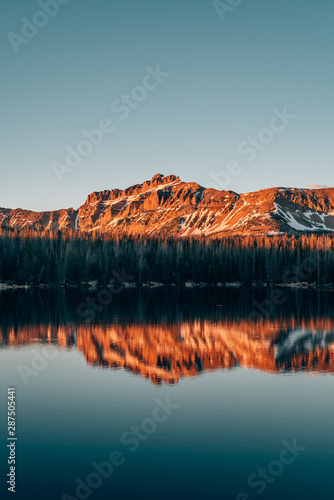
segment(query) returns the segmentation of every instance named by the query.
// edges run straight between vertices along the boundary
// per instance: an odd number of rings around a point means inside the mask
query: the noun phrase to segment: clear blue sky
[[[333,91],[334,1],[328,0],[245,0],[220,19],[210,0],[68,0],[52,18],[36,15],[41,8],[36,0],[15,0],[0,3],[1,70],[1,167],[0,206],[13,208],[20,207],[38,210],[78,207],[92,191],[127,186],[150,178],[156,173],[180,175],[181,179],[207,185],[213,182],[210,174],[225,170],[228,161],[238,161],[243,171],[231,178],[226,187],[240,193],[273,186],[305,187],[311,183],[333,185],[334,129],[333,123],[334,107]],[[111,119],[115,129],[73,170],[64,174],[60,183],[52,167],[55,161],[64,163],[67,145],[74,148],[84,137],[81,131],[95,129],[103,118]],[[297,116],[263,148],[251,163],[237,148],[269,124],[274,115],[272,109],[284,110]],[[111,104],[141,84],[149,66],[154,69],[160,64],[161,71],[169,73],[126,117],[111,110]],[[45,25],[32,37],[31,25],[25,32],[30,38],[9,40],[8,33],[22,36],[23,17]],[[136,88],[138,99],[144,95]]]

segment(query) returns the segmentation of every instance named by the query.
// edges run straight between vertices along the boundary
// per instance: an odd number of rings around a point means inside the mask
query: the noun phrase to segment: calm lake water
[[[334,408],[333,385],[334,361],[334,294],[330,292],[236,289],[179,289],[120,289],[115,292],[28,290],[4,291],[0,293],[1,328],[0,333],[1,400],[0,413],[1,446],[0,450],[1,498],[32,499],[188,499],[333,500],[332,479],[334,460]],[[15,387],[17,408],[16,497],[7,491],[7,387]]]

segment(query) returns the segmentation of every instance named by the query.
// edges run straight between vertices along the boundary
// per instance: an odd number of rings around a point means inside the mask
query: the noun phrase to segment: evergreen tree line
[[[325,285],[334,283],[334,234],[290,236],[245,236],[206,240],[200,238],[176,239],[170,238],[166,239],[126,236],[116,237],[67,232],[45,233],[30,231],[21,231],[3,230],[0,234],[0,282],[21,285],[32,285],[51,284],[59,286],[74,285],[81,285],[95,280],[102,286],[119,284],[125,281],[140,285],[155,282],[182,285],[187,282],[215,284],[229,282],[268,284],[303,282]]]

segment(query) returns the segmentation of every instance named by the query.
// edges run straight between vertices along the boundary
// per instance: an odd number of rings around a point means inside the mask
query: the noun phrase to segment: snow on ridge
[[[299,217],[303,219],[309,225],[307,226],[296,220],[297,213],[293,214],[276,203],[274,203],[275,209],[274,213],[281,217],[292,229],[303,231],[320,231],[318,230],[333,231],[326,223],[325,218],[331,217],[332,215],[321,212],[315,211],[313,212],[309,210],[306,212],[300,212]],[[316,216],[323,221],[321,222],[317,222],[311,219],[312,216]]]

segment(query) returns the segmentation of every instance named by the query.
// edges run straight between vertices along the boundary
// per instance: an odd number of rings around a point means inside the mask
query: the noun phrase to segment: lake
[[[2,291],[0,295],[1,328],[0,333],[1,400],[0,413],[1,446],[0,450],[1,498],[12,498],[5,483],[8,471],[7,424],[7,387],[16,387],[16,499],[177,499],[289,500],[332,499],[332,473],[334,462],[333,414],[334,330],[334,293],[329,291],[252,288],[153,288],[152,289],[78,290],[23,289]]]

